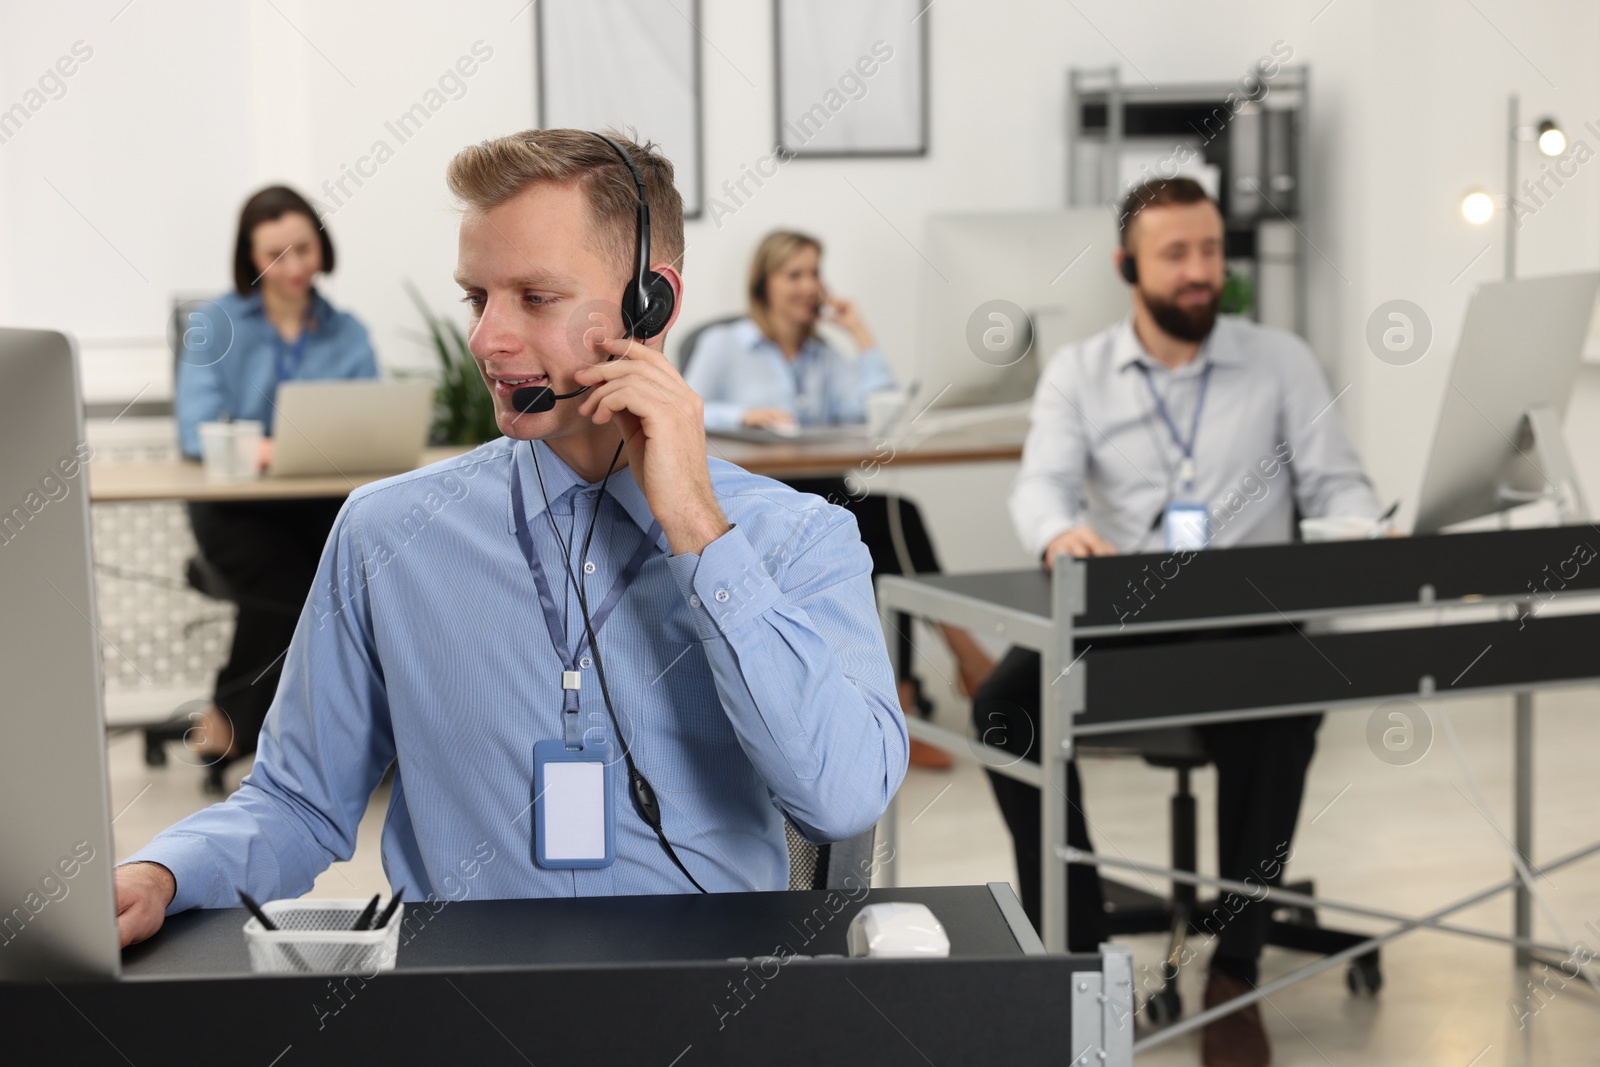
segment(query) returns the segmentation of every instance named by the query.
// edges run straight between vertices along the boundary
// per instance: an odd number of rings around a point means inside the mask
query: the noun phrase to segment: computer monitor
[[[1414,527],[1419,532],[1432,532],[1459,522],[1507,510],[1536,499],[1554,498],[1561,521],[1587,521],[1586,506],[1560,427],[1577,372],[1600,281],[1600,273],[1588,272],[1483,284],[1472,294],[1425,470]]]
[[[1048,211],[936,215],[929,218],[926,247],[928,261],[921,266],[919,340],[914,368],[914,395],[909,408],[959,408],[1030,400],[1043,364],[1064,344],[1087,338],[1130,314],[1129,290],[1112,266],[1112,255],[1120,240],[1115,219],[1105,210],[1096,208]],[[1023,310],[1019,318],[999,302]]]
[[[113,861],[99,640],[92,575],[87,462],[76,346],[67,335],[51,331],[0,328],[0,603],[7,618],[0,641],[0,683],[4,688],[4,736],[0,738],[0,947],[0,980],[116,976],[120,965],[112,874]]]

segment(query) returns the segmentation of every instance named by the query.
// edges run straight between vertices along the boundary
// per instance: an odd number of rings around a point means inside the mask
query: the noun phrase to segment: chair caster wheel
[[[1360,957],[1352,961],[1346,972],[1346,984],[1352,994],[1358,996],[1375,997],[1382,988],[1383,978],[1376,954]]]
[[[1159,1028],[1166,1027],[1179,1019],[1182,1015],[1182,1005],[1180,996],[1175,986],[1169,984],[1164,986],[1145,1001],[1145,1012],[1150,1025]]]

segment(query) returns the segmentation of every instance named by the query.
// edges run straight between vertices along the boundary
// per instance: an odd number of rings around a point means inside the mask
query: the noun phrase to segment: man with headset
[[[353,491],[337,521],[289,650],[254,768],[234,796],[167,829],[115,873],[122,943],[146,939],[176,910],[236,905],[240,888],[260,900],[300,895],[329,863],[350,857],[372,790],[395,767],[381,850],[388,879],[406,899],[599,895],[783,889],[788,883],[784,819],[817,843],[843,839],[873,827],[906,772],[908,746],[874,604],[868,556],[848,512],[707,456],[700,402],[660,351],[682,301],[683,218],[670,163],[650,147],[578,130],[531,130],[463,149],[448,166],[448,185],[464,204],[456,275],[470,310],[469,343],[506,436],[465,455]]]
[[[1303,516],[1379,516],[1379,504],[1342,429],[1314,355],[1297,336],[1217,312],[1225,273],[1221,212],[1196,181],[1178,178],[1144,182],[1123,201],[1117,267],[1132,289],[1132,316],[1100,334],[1062,349],[1046,366],[1036,392],[1021,468],[1009,501],[1018,535],[1048,571],[1056,557],[1187,550],[1290,541],[1296,507]],[[1320,714],[1203,726],[1206,747],[1218,770],[1219,871],[1222,878],[1277,883],[1290,847]],[[1013,647],[976,695],[974,713],[981,735],[1033,761],[1041,680],[1038,654]],[[1233,897],[1210,964],[1205,1006],[1211,1007],[1252,987],[1270,919],[1270,909]],[[1023,903],[1034,923],[1040,923],[1040,803],[1037,788],[991,771],[990,779],[1014,840]],[[1206,1026],[1202,1048],[1204,1064],[1258,1067],[1271,1059],[1259,1012],[1253,1005]],[[1092,951],[1106,931],[1099,882],[1092,867],[1068,867],[1069,935],[1073,951]],[[1069,768],[1068,838],[1076,848],[1091,848],[1075,764]]]

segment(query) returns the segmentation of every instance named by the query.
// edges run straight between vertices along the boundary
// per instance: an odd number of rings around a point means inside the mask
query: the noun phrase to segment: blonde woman
[[[758,246],[748,274],[748,317],[704,329],[697,339],[683,376],[703,400],[706,425],[710,430],[755,427],[781,430],[790,427],[865,423],[868,394],[896,387],[892,370],[854,302],[828,293],[821,278],[822,245],[816,238],[790,230],[771,233]],[[935,573],[941,568],[916,506],[896,496],[850,494],[842,478],[789,480],[792,487],[821,496],[852,511],[878,574]],[[943,625],[941,632],[957,661],[960,689],[970,698],[994,663],[967,631]],[[896,661],[902,710],[928,712],[932,708],[912,671],[911,620],[901,615]],[[913,738],[910,763],[925,768],[947,768],[953,762],[948,754]],[[829,322],[849,333],[858,353],[852,357],[840,352],[816,332],[818,322]]]

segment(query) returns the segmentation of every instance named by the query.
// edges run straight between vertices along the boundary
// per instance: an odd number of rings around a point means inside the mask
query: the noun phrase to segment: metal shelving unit
[[[1251,317],[1305,335],[1307,299],[1302,210],[1304,202],[1304,124],[1308,94],[1308,69],[1303,66],[1282,66],[1271,78],[1155,87],[1127,84],[1117,67],[1068,70],[1066,118],[1066,201],[1068,206],[1106,205],[1114,214],[1128,188],[1145,177],[1168,173],[1181,145],[1189,145],[1198,160],[1218,169],[1218,197],[1226,225],[1226,253],[1230,270],[1248,277],[1254,290]],[[1132,171],[1141,156],[1149,161]]]

